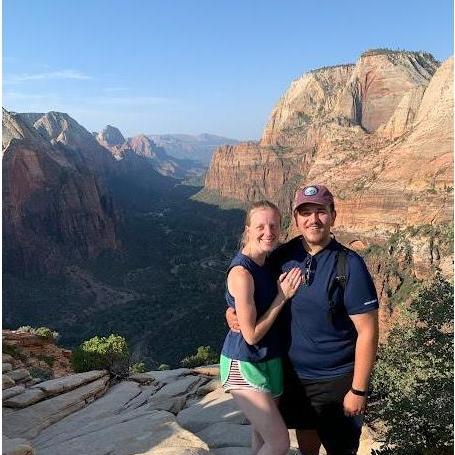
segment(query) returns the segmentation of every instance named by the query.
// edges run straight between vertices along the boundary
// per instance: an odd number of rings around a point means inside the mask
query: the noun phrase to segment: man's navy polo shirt
[[[355,251],[348,250],[347,259],[347,279],[343,300],[342,289],[338,286],[334,295],[336,310],[334,318],[330,318],[328,291],[330,282],[336,275],[336,256],[341,246],[334,238],[328,246],[313,256],[307,253],[302,242],[302,237],[298,237],[276,249],[269,258],[280,273],[289,271],[292,267],[300,267],[303,273],[309,268],[309,281],[307,285],[301,285],[295,296],[286,305],[282,313],[282,322],[288,337],[288,352],[290,360],[298,376],[309,379],[321,379],[334,377],[349,373],[353,370],[357,335],[355,327],[349,316],[369,312],[378,308],[377,294],[372,279],[362,258]]]

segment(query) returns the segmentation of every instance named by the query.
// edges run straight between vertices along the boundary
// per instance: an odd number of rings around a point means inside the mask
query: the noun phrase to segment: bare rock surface
[[[243,447],[250,447],[251,443],[251,425],[243,425],[225,422],[218,422],[205,428],[196,434],[210,446],[217,448],[238,446]]]
[[[23,385],[18,385],[2,391],[2,398],[3,402],[8,399],[21,393],[25,391],[25,386]]]
[[[51,396],[59,394],[75,388],[86,383],[91,382],[102,377],[107,375],[109,373],[105,370],[95,370],[87,372],[75,374],[47,381],[42,382],[37,385],[33,386],[34,389],[39,389],[43,391],[47,396]]]
[[[45,397],[45,393],[39,389],[27,388],[21,393],[3,401],[3,406],[15,408],[24,408],[30,405],[39,401]]]
[[[136,381],[140,383],[144,383],[157,381],[163,384],[167,384],[171,382],[175,381],[176,378],[190,374],[192,370],[185,368],[179,368],[179,369],[159,371],[152,371],[131,375],[129,379]]]
[[[10,439],[4,436],[2,439],[2,455],[35,455],[36,453],[30,444],[27,440],[22,438],[18,438]]]
[[[9,375],[3,374],[2,377],[2,390],[7,389],[12,387],[15,386],[15,382]]]
[[[127,380],[112,386],[103,396],[108,377],[102,372],[74,375],[43,383],[27,389],[16,397],[27,398],[27,394],[39,392],[58,394],[21,409],[3,408],[3,432],[10,448],[9,455],[77,455],[89,453],[93,455],[201,455],[212,453],[218,455],[245,455],[250,452],[251,427],[241,411],[236,406],[231,395],[219,387],[219,380],[214,378],[216,367],[197,370],[181,369],[162,372],[150,372],[135,376],[137,380]],[[365,428],[359,455],[367,455],[374,436]],[[295,434],[291,430],[291,446],[290,455],[297,453]]]
[[[84,406],[97,395],[104,392],[107,382],[107,378],[102,378],[61,395],[34,404],[25,408],[13,412],[4,417],[3,426],[4,434],[12,438],[21,437],[32,438],[45,428]]]
[[[208,394],[199,401],[180,412],[177,417],[179,424],[193,432],[198,432],[211,425],[220,422],[224,422],[240,424],[245,423],[245,418],[242,412],[236,406],[230,394],[225,393],[223,390],[217,390]]]

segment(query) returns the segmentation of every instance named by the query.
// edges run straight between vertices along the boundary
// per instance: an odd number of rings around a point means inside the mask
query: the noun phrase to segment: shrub
[[[135,363],[130,366],[130,373],[132,374],[136,374],[143,373],[146,371],[146,367],[144,362],[137,362],[139,363]]]
[[[24,326],[22,326],[17,329],[18,333],[19,332],[31,333],[46,339],[50,341],[56,341],[59,337],[60,336],[58,332],[54,331],[47,327],[44,327],[34,328],[28,325]]]
[[[107,369],[112,377],[123,378],[128,376],[129,370],[129,351],[127,343],[124,337],[112,334],[108,337],[99,337],[97,336],[85,341],[78,347],[74,350],[71,360],[74,371],[79,372],[94,370]]]
[[[27,325],[28,326],[22,326],[17,329],[18,332],[32,332],[33,328],[31,326]]]
[[[22,349],[17,346],[9,344],[5,343],[7,342],[2,342],[2,352],[5,354],[11,355],[14,359],[19,359],[17,360],[25,361],[27,358],[26,354],[24,353]]]
[[[453,285],[438,276],[433,283],[419,293],[408,309],[403,310],[395,325],[391,330],[386,344],[381,346],[373,380],[376,399],[370,408],[373,417],[378,418],[385,422],[387,429],[384,449],[374,453],[379,454],[421,455],[453,453],[453,445]]]
[[[219,359],[219,355],[214,349],[209,346],[198,346],[196,354],[186,357],[182,359],[181,364],[183,367],[190,368],[218,363]]]
[[[43,361],[48,365],[51,367],[53,366],[55,362],[55,358],[51,356],[43,355],[37,355],[36,358],[41,361]]]
[[[45,380],[49,380],[53,378],[53,371],[51,370],[38,367],[30,367],[29,370],[31,377]]]
[[[170,365],[166,364],[161,364],[158,368],[159,371],[163,371],[168,370],[170,369]]]
[[[53,331],[50,329],[46,327],[38,327],[40,328],[32,329],[32,333],[36,335],[51,341],[56,340],[59,336],[58,332]]]

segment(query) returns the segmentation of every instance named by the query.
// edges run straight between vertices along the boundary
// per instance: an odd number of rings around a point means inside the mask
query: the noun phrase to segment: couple
[[[329,455],[349,455],[357,453],[370,376],[375,359],[378,340],[378,301],[373,282],[362,258],[336,241],[330,231],[336,217],[333,195],[324,185],[312,185],[297,190],[293,207],[294,220],[301,235],[276,248],[280,235],[281,216],[277,206],[267,201],[255,202],[247,213],[240,251],[234,258],[228,270],[226,299],[229,307],[226,316],[231,329],[224,342],[220,362],[220,373],[224,389],[231,392],[236,402],[253,426],[252,454],[283,455],[289,451],[288,428],[295,428],[301,455],[317,455],[322,444]]]

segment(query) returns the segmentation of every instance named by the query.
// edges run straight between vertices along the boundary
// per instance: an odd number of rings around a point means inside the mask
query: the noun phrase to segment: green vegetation
[[[170,369],[170,365],[166,364],[161,364],[160,366],[159,364],[158,370],[161,371],[169,370]]]
[[[125,338],[112,334],[108,337],[94,337],[82,343],[73,353],[71,360],[74,371],[79,372],[84,372],[94,370],[108,370],[111,376],[117,378],[123,378],[128,376],[129,372],[129,349]]]
[[[49,367],[51,367],[53,366],[55,362],[55,358],[51,356],[41,355],[37,355],[36,358],[41,361],[45,362]]]
[[[419,292],[409,307],[403,306],[395,324],[390,331],[387,342],[380,349],[373,379],[374,396],[370,411],[374,418],[379,419],[386,424],[385,448],[376,454],[410,455],[453,454],[453,285],[437,275],[434,281]]]
[[[125,207],[123,223],[118,233],[122,246],[116,251],[106,251],[95,259],[76,264],[91,280],[76,279],[70,271],[62,275],[20,277],[10,274],[4,274],[3,298],[4,306],[4,327],[12,328],[32,322],[34,326],[47,325],[52,317],[52,326],[62,334],[60,345],[73,350],[83,341],[96,336],[107,337],[113,332],[125,338],[131,347],[141,346],[141,358],[151,370],[162,364],[177,367],[182,357],[195,351],[199,346],[208,344],[216,348],[221,345],[225,335],[224,310],[225,270],[238,247],[244,216],[243,210],[225,209],[191,200],[189,196],[183,200],[158,200],[151,197],[137,198],[134,210]],[[109,297],[99,301],[100,287],[106,288]],[[122,297],[124,292],[128,293],[128,298]]]
[[[219,354],[212,347],[208,346],[198,346],[196,354],[188,356],[181,360],[181,367],[191,368],[199,366],[210,365],[215,364],[219,362]]]
[[[33,334],[41,337],[47,340],[52,341],[56,341],[60,336],[58,332],[54,331],[47,327],[42,327],[34,328],[28,325],[26,326],[22,326],[17,329],[18,332],[25,332]]]
[[[3,341],[2,344],[2,350],[3,354],[7,354],[12,356],[15,359],[22,360],[22,361],[26,360],[27,357],[21,348],[17,346],[9,344]]]
[[[129,370],[130,372],[130,374],[138,374],[146,372],[146,366],[144,362],[139,362],[131,365]]]
[[[46,369],[38,367],[30,367],[28,370],[31,376],[31,377],[36,378],[43,380],[48,380],[53,379],[54,375],[53,376],[53,371],[50,369]]]

